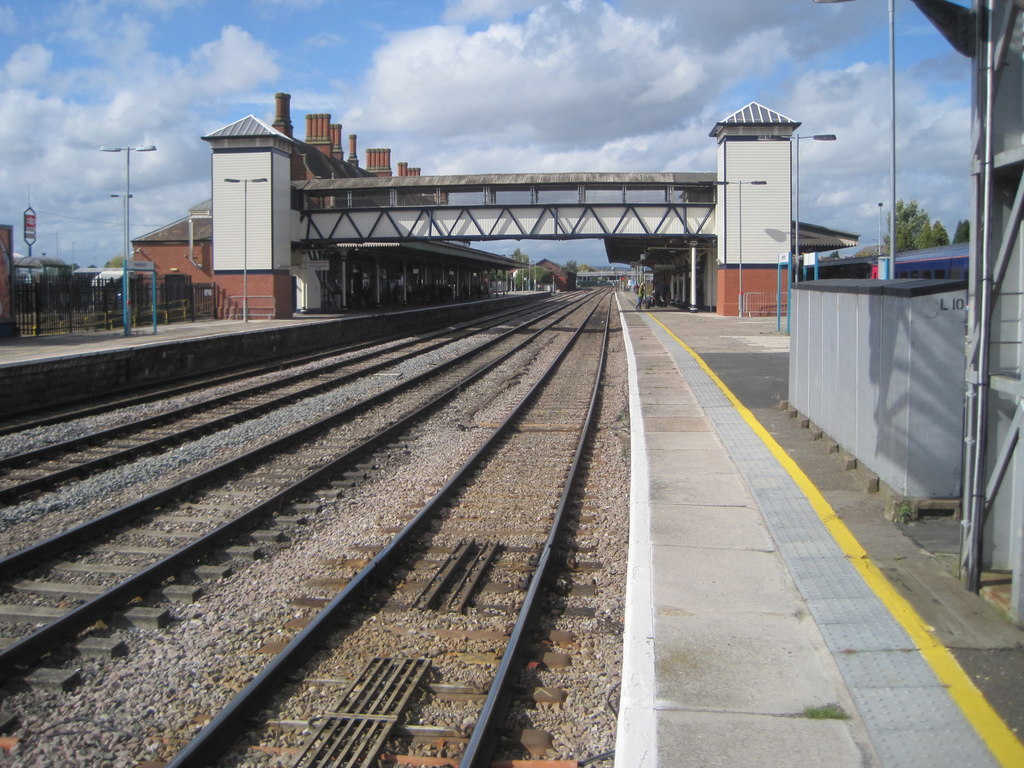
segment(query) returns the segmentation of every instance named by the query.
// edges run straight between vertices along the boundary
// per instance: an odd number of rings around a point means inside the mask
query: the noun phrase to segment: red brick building
[[[577,273],[547,259],[543,259],[537,262],[536,266],[544,269],[548,271],[552,274],[552,280],[556,291],[567,291],[576,289],[576,277]]]
[[[238,297],[245,292],[253,317],[288,317],[295,311],[293,281],[286,258],[279,256],[274,264],[261,264],[257,253],[242,269],[215,253],[211,198],[191,208],[187,216],[133,240],[133,258],[153,262],[159,275],[185,275],[195,282],[212,282],[217,284],[219,317],[238,316],[240,308]],[[275,145],[288,155],[289,181],[393,175],[390,148],[374,148],[366,150],[365,168],[359,165],[356,134],[348,135],[348,158],[342,148],[342,124],[332,122],[330,113],[307,113],[304,142],[294,138],[290,110],[290,94],[278,93],[275,98],[275,119],[271,126],[251,115],[205,137],[215,146],[222,139],[251,139],[253,143],[276,135]],[[398,176],[420,175],[420,169],[399,161]],[[257,204],[254,193],[247,203]],[[255,192],[255,186],[245,194]]]

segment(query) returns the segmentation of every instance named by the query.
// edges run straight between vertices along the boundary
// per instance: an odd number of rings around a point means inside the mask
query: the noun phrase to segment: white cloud
[[[38,42],[21,47],[10,56],[0,75],[0,183],[11,191],[0,212],[0,221],[14,221],[27,203],[29,186],[40,223],[38,249],[54,254],[59,232],[64,231],[63,247],[73,239],[78,241],[76,258],[83,264],[103,261],[120,252],[120,208],[108,195],[124,188],[124,155],[98,152],[101,145],[126,146],[152,142],[158,151],[132,158],[132,234],[140,234],[177,218],[189,205],[209,196],[209,147],[199,138],[210,128],[207,110],[250,98],[250,93],[279,76],[275,52],[244,30],[231,26],[176,59],[153,51],[150,39],[157,29],[149,18],[130,13],[122,15],[121,3],[71,3],[65,16],[51,25],[50,38],[72,38],[76,57],[60,61]],[[180,3],[149,3],[148,8],[168,11]]]
[[[576,6],[559,3],[537,9],[521,24],[497,23],[475,33],[458,26],[437,26],[396,34],[377,53],[366,84],[366,102],[360,107],[364,116],[386,131],[427,134],[440,138],[470,131],[479,139],[514,145],[541,140],[553,148],[581,144],[591,147],[609,139],[649,130],[683,113],[686,106],[704,98],[700,91],[708,78],[700,61],[681,46],[663,47],[655,44],[666,23],[624,18],[608,5],[588,0]]]
[[[53,57],[52,52],[36,42],[18,47],[4,65],[4,75],[8,83],[15,87],[27,86],[40,81],[46,77]]]
[[[802,121],[800,134],[836,133],[837,142],[801,141],[801,219],[860,232],[864,244],[877,242],[878,202],[883,202],[885,215],[890,209],[890,138],[888,73],[886,64],[869,65],[861,63],[839,70],[808,73],[795,82],[791,99],[793,117]],[[908,78],[899,88],[897,115],[897,198],[918,200],[933,218],[939,218],[951,232],[957,221],[969,216],[969,147],[970,115],[966,99],[932,100],[925,87]]]
[[[875,238],[878,200],[888,200],[887,65],[884,47],[859,54],[867,63],[848,65],[852,55],[838,50],[867,33],[876,43],[886,20],[877,4],[752,3],[747,0],[684,3],[674,0],[448,0],[441,22],[427,27],[337,2],[356,13],[344,29],[295,23],[289,38],[283,27],[304,9],[328,6],[327,0],[252,0],[262,10],[220,28],[221,5],[197,0],[71,0],[45,7],[45,35],[15,37],[0,71],[0,183],[16,197],[31,183],[44,239],[59,225],[56,214],[112,223],[78,227],[79,254],[86,238],[118,245],[119,207],[106,196],[123,186],[123,158],[97,152],[99,145],[153,143],[159,150],[132,160],[133,231],[159,226],[209,194],[209,149],[198,137],[249,112],[272,115],[274,90],[292,92],[293,121],[301,134],[302,111],[344,113],[345,132],[359,132],[361,146],[393,146],[394,158],[423,168],[423,174],[586,170],[715,171],[715,144],[707,134],[716,121],[754,99],[803,123],[801,133],[836,132],[839,142],[801,144],[802,219],[864,233],[865,242]],[[949,227],[967,215],[968,101],[965,60],[931,51],[916,57],[918,71],[901,70],[899,149],[900,197],[914,198]],[[192,21],[191,6],[209,13],[209,27],[173,52],[158,52],[177,22]],[[332,48],[330,57],[319,48],[312,59],[290,60],[286,51],[316,44]],[[8,5],[0,7],[0,31],[25,24]],[[25,204],[0,201],[0,221],[14,221]],[[361,52],[379,31],[388,36],[370,58]],[[374,35],[342,37],[372,27]],[[417,3],[417,18],[431,17]]]
[[[213,97],[225,93],[236,93],[256,87],[259,83],[275,79],[278,73],[274,52],[263,43],[255,40],[247,31],[234,26],[228,26],[223,29],[218,40],[204,44],[193,53],[191,63],[185,75],[197,92]]]
[[[334,32],[324,31],[308,38],[305,42],[306,46],[317,48],[334,48],[344,44],[347,38]]]
[[[449,0],[444,17],[447,22],[462,23],[481,19],[506,20],[519,13],[531,10],[537,7],[538,3],[533,0]]]

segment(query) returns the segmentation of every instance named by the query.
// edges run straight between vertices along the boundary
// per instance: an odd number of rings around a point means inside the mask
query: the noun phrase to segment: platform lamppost
[[[242,298],[243,302],[243,322],[248,322],[248,301],[247,278],[247,202],[248,193],[247,190],[249,183],[265,183],[269,179],[261,177],[249,179],[224,178],[224,181],[230,183],[243,183],[243,294]]]
[[[124,249],[122,283],[122,300],[124,336],[131,336],[131,320],[129,300],[130,281],[129,276],[129,263],[131,258],[130,221],[130,159],[132,151],[141,152],[155,151],[156,147],[152,145],[141,145],[137,146],[115,147],[106,146],[101,147],[99,151],[110,152],[125,152],[125,191],[123,196],[124,242]],[[155,318],[156,309],[154,305],[153,310]]]
[[[890,125],[890,244],[887,262],[886,279],[895,279],[896,231],[896,86],[895,63],[895,17],[894,0],[888,0],[889,46]],[[815,3],[830,3],[848,2],[853,0],[814,0]],[[879,258],[879,267],[883,263]]]
[[[878,205],[879,216],[878,231],[878,240],[877,251],[876,255],[880,257],[881,256],[882,236],[883,203],[884,202],[879,202]]]
[[[715,185],[726,187],[730,185],[734,185],[738,186],[738,202],[737,211],[739,235],[738,241],[738,316],[743,317],[743,235],[742,212],[742,189],[744,185],[761,186],[767,185],[767,181],[763,180],[741,181],[738,180],[734,181],[716,181]]]
[[[800,259],[800,163],[800,141],[804,140],[823,141],[834,141],[838,138],[833,134],[819,134],[804,136],[795,134],[790,138],[794,144],[796,149],[795,156],[795,178],[796,184],[795,209],[795,228],[794,245],[795,257],[799,265]]]

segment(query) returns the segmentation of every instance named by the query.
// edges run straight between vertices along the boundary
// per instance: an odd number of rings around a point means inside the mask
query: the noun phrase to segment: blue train
[[[895,278],[940,279],[966,279],[968,271],[969,243],[957,243],[949,245],[900,253],[896,257]],[[819,278],[878,278],[878,260],[876,256],[819,261]]]

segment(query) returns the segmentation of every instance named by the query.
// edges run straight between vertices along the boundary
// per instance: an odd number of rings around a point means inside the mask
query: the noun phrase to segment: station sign
[[[31,247],[36,241],[36,212],[30,207],[24,211],[24,242]]]

